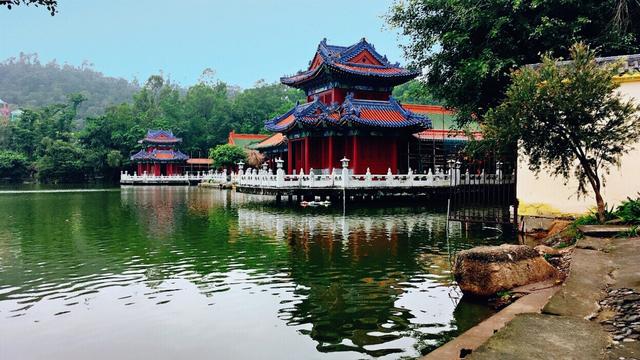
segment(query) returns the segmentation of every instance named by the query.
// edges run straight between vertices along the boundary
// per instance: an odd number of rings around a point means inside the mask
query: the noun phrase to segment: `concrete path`
[[[539,313],[543,307],[560,287],[551,282],[545,282],[530,285],[530,286],[514,289],[514,292],[525,292],[530,293],[520,298],[499,312],[462,334],[456,338],[423,357],[422,360],[459,359],[461,354],[468,350],[474,350],[485,342],[498,330],[505,326],[505,324],[514,319],[516,315],[523,313]]]
[[[628,288],[640,290],[640,239],[623,239],[619,238],[605,239],[586,237],[578,242],[572,257],[571,271],[569,277],[560,290],[551,299],[541,314],[527,314],[519,315],[495,335],[466,358],[474,360],[497,359],[630,359],[640,359],[640,343],[636,342],[613,343],[610,336],[594,318],[599,315],[600,309],[598,302],[603,299],[607,288]]]
[[[587,360],[604,358],[604,350],[608,343],[608,337],[600,328],[599,324],[574,317],[563,317],[541,314],[520,314],[486,343],[471,354],[468,359],[472,360],[479,359],[505,360],[516,359],[538,359],[542,360],[552,359],[556,360],[565,359]]]

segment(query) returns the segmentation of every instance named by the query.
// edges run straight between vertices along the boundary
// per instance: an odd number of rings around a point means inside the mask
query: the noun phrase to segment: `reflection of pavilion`
[[[241,194],[228,191],[214,191],[207,189],[196,189],[185,186],[150,186],[142,187],[122,186],[121,191],[121,203],[135,210],[139,219],[152,235],[163,237],[173,234],[179,226],[186,213],[207,216],[212,208],[232,208],[249,202],[266,201],[262,198],[248,194]]]
[[[398,214],[383,216],[377,216],[369,214],[363,215],[357,215],[351,214],[347,216],[336,213],[315,214],[307,216],[294,212],[271,212],[253,208],[239,208],[238,213],[238,223],[240,231],[252,231],[258,229],[262,234],[271,236],[280,241],[285,239],[295,232],[308,234],[312,237],[316,234],[330,235],[333,240],[350,240],[349,236],[363,236],[369,241],[374,234],[386,236],[390,241],[397,232],[406,233],[410,238],[416,228],[421,228],[444,235],[444,224],[447,215],[422,212],[418,213]],[[448,235],[453,238],[460,238],[462,230],[461,223],[451,222]]]

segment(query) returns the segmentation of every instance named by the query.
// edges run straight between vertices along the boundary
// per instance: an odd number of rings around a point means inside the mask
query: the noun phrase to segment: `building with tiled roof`
[[[340,160],[345,157],[350,160],[350,167],[354,173],[364,173],[368,169],[373,173],[406,171],[408,167],[408,142],[412,141],[412,134],[433,127],[429,117],[414,112],[406,108],[391,96],[393,88],[418,76],[419,72],[406,69],[397,64],[393,64],[364,39],[351,46],[328,45],[326,39],[320,42],[307,70],[280,79],[282,83],[306,91],[307,103],[297,105],[289,111],[265,122],[267,130],[282,134],[286,139],[286,161],[288,173],[303,171],[307,173],[312,169],[317,172],[328,172],[341,166]],[[270,148],[262,145],[262,152]]]
[[[1,99],[0,100],[0,117],[5,117],[3,118],[9,119],[11,114],[11,111],[8,103],[7,103]]]
[[[171,131],[163,130],[148,130],[146,136],[138,142],[143,144],[144,148],[129,158],[136,168],[138,174],[142,174],[146,173],[154,176],[180,174],[189,157],[175,148],[176,145],[180,143],[182,139],[175,137]]]
[[[233,130],[229,133],[228,140],[228,145],[234,145],[240,147],[244,149],[249,149],[251,145],[258,143],[271,136],[267,134],[247,134],[237,133]]]

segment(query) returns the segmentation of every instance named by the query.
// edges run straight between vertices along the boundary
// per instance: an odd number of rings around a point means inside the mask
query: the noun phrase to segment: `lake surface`
[[[488,307],[464,301],[450,274],[452,252],[483,244],[505,243],[494,230],[464,229],[454,222],[446,235],[446,215],[440,210],[419,207],[371,208],[328,209],[277,207],[261,198],[227,191],[181,187],[139,187],[133,188],[73,191],[0,191],[0,359],[313,359],[410,358],[424,354],[490,315]]]

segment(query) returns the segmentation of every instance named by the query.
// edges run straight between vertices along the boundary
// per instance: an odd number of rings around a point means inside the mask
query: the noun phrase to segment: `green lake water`
[[[137,187],[108,189],[22,191],[0,190],[0,359],[312,359],[411,358],[424,354],[492,314],[490,308],[462,300],[460,291],[452,280],[450,254],[473,246],[505,242],[494,230],[464,229],[455,222],[445,234],[446,216],[442,210],[419,207],[399,207],[349,208],[344,216],[342,209],[306,209],[272,205],[260,197],[219,190],[182,187]]]

